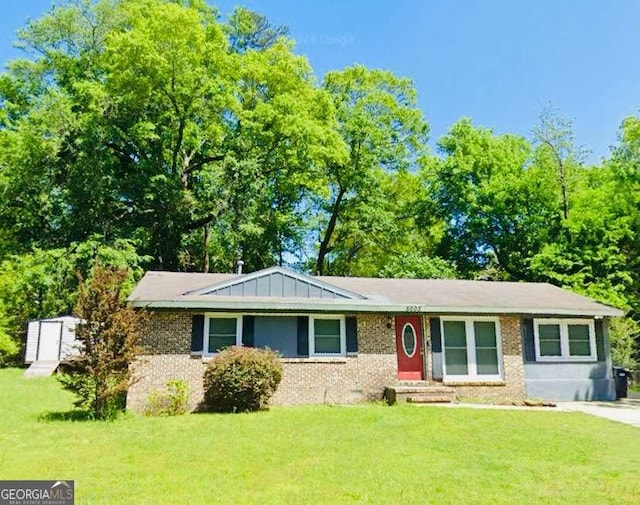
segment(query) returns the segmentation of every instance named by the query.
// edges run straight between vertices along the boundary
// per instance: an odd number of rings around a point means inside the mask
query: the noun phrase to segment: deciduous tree
[[[416,91],[410,80],[397,77],[389,71],[373,70],[357,65],[341,71],[329,72],[324,79],[323,88],[330,96],[336,111],[336,128],[344,147],[344,154],[329,161],[323,168],[327,189],[319,195],[315,204],[320,211],[317,227],[318,247],[314,271],[319,274],[329,273],[350,274],[349,263],[354,260],[363,244],[363,237],[378,237],[393,233],[391,226],[395,220],[391,215],[395,204],[387,195],[382,195],[386,174],[415,169],[419,158],[423,155],[429,127],[416,103]],[[342,267],[334,269],[330,268],[330,256]]]
[[[529,276],[529,261],[553,236],[559,217],[556,212],[555,199],[551,186],[553,177],[531,165],[532,146],[526,139],[512,135],[496,135],[489,129],[476,127],[466,118],[456,123],[438,143],[442,158],[428,158],[422,172],[426,188],[426,201],[422,209],[425,222],[437,217],[444,226],[443,237],[438,249],[439,255],[453,262],[463,275],[472,277],[497,268],[492,277],[526,280]]]
[[[77,395],[76,405],[87,410],[95,419],[109,419],[125,408],[126,394],[132,379],[131,365],[140,353],[140,325],[143,314],[127,305],[123,293],[123,286],[128,276],[127,270],[96,265],[93,270],[91,278],[80,286],[80,292],[74,313],[82,320],[75,328],[75,338],[80,344],[79,354],[65,361],[61,366],[62,374],[58,377],[64,387]]]

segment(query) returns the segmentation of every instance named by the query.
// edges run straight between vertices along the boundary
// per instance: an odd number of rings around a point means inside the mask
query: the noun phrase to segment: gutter
[[[350,300],[329,303],[280,301],[273,299],[269,301],[260,301],[216,300],[215,304],[208,300],[138,300],[128,300],[133,308],[156,309],[192,310],[202,311],[261,312],[267,313],[284,312],[335,313],[404,313],[441,315],[498,315],[503,314],[549,316],[615,317],[624,316],[624,311],[603,305],[593,309],[566,309],[555,307],[486,307],[434,306],[417,304],[378,303],[369,301],[366,303]]]

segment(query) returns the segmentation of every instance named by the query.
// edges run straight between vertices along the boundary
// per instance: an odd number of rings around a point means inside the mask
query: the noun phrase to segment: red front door
[[[423,374],[422,332],[420,316],[412,315],[405,316],[397,316],[395,320],[396,342],[398,362],[398,379],[403,380],[423,380]]]

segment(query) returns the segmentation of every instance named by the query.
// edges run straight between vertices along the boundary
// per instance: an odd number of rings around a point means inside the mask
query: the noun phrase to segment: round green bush
[[[282,378],[283,368],[278,353],[268,349],[260,349],[244,347],[230,347],[220,352],[208,365],[204,374],[204,397],[202,410],[216,412],[244,412],[255,411],[265,408],[273,395]]]

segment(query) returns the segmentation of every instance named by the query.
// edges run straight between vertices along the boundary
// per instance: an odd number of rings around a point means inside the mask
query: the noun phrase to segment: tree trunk
[[[316,275],[323,275],[325,259],[328,254],[331,250],[329,244],[335,230],[340,209],[341,202],[345,193],[345,189],[341,187],[336,197],[336,199],[332,207],[332,212],[323,238],[320,244],[315,271]]]
[[[559,176],[561,187],[562,198],[563,214],[565,222],[568,218],[569,207],[568,200],[568,193],[567,188],[565,168],[563,162],[559,160]]]
[[[203,228],[204,236],[203,245],[204,249],[203,260],[203,272],[208,273],[210,266],[209,248],[210,238],[210,223],[206,223]]]

